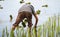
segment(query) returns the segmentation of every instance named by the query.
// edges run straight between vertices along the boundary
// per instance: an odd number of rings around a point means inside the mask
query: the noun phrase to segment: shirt
[[[34,12],[34,7],[33,6],[29,4],[26,4],[24,5],[20,8],[18,12],[26,11],[29,12],[34,13],[35,11]]]

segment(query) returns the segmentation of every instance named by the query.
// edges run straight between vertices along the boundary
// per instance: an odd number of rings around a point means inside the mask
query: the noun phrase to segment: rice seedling
[[[0,4],[0,9],[4,9],[3,8]],[[1,1],[2,0],[0,0],[0,1]]]
[[[31,2],[27,2],[29,3],[25,3],[27,4],[31,4]]]
[[[36,13],[37,14],[39,15],[41,11],[39,10],[37,10]]]
[[[2,37],[6,36],[5,35],[5,29],[3,29],[2,33]]]
[[[42,7],[48,7],[48,5],[42,5]]]
[[[8,34],[7,26],[6,28],[6,37],[9,37],[9,32]]]
[[[60,37],[60,16],[58,16],[58,19],[56,19],[57,18],[57,16],[54,16],[54,17],[49,17],[49,20],[44,23],[43,25],[37,26],[36,30],[35,30],[35,28],[33,28],[32,29],[28,27],[27,30],[24,30],[24,27],[20,27],[20,28],[18,27],[16,28],[16,31],[14,32],[12,30],[9,33],[8,30],[6,26],[6,29],[3,29],[3,31],[2,31],[2,37]],[[58,25],[57,25],[57,21],[58,21]],[[37,32],[36,31],[37,30]],[[9,34],[10,33],[10,34]],[[9,36],[10,35],[10,36]]]
[[[21,4],[24,3],[24,0],[21,0],[20,2]]]
[[[14,34],[14,33],[11,29],[10,36],[11,37],[15,37]]]
[[[11,22],[13,18],[11,14],[10,17],[10,22]]]

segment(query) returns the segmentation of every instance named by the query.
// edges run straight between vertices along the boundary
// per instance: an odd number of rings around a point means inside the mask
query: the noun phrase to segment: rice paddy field
[[[29,0],[0,0],[0,5],[1,3],[0,7],[0,11],[1,9],[0,14],[0,37],[60,37],[60,0],[36,0],[38,1],[32,0],[33,1]],[[32,4],[34,7],[37,15],[38,15],[40,16],[37,16],[42,18],[41,21],[39,19],[38,21],[40,21],[39,24],[38,26],[38,23],[36,29],[34,26],[30,28],[30,27],[25,28],[22,26],[16,27],[15,31],[12,31],[11,28],[12,23],[14,23],[16,17],[18,12],[18,10],[23,3]],[[40,24],[42,20],[43,22],[45,19],[46,21],[42,24]],[[49,17],[47,20],[45,18],[47,17],[45,16]],[[59,15],[54,15],[54,14],[58,14]],[[9,20],[10,18],[10,22]],[[23,25],[22,23],[21,25]],[[3,1],[3,2],[2,3],[2,1]],[[40,13],[41,11],[41,14]],[[52,15],[53,15],[54,16],[52,16]],[[13,19],[13,20],[12,21],[12,19]],[[39,15],[39,14],[40,14],[40,15]],[[50,16],[51,16],[51,17],[50,17]]]
[[[8,28],[6,27],[7,28],[3,29],[2,33],[2,37],[60,37],[60,16],[59,15],[57,16],[49,17],[47,21],[41,25],[39,27],[38,25],[35,32],[35,28],[33,26],[30,33],[30,28],[29,27],[26,29],[24,29],[24,27],[19,28],[18,26],[14,32],[12,31],[8,32]]]

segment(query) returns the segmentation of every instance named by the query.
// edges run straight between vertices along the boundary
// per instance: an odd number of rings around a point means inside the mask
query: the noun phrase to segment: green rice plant
[[[51,21],[50,16],[47,23],[47,36],[50,37],[51,37]]]
[[[33,36],[31,37],[35,37],[35,31],[33,26],[32,30],[32,34]]]
[[[0,9],[4,9],[3,8],[0,4]]]
[[[42,5],[42,7],[48,7],[47,3],[46,5]]]
[[[27,29],[28,33],[28,37],[31,37],[31,28],[28,27],[28,31]]]
[[[16,37],[14,35],[14,31],[12,29],[10,32],[10,37]]]
[[[17,27],[16,30],[16,36],[19,37],[21,36],[19,36],[20,34],[19,27]]]
[[[37,31],[35,27],[34,27],[33,31],[34,35],[34,37],[37,37]]]
[[[5,33],[5,29],[3,29],[2,33],[2,37],[4,37]]]
[[[57,23],[56,19],[57,20],[56,18],[57,18],[56,16],[52,17],[51,18],[49,17],[49,20],[47,21],[43,25],[37,26],[37,28],[35,28],[33,27],[33,28],[31,28],[29,27],[27,28],[27,31],[26,30],[24,30],[24,27],[18,27],[16,28],[16,31],[14,32],[12,29],[10,32],[8,32],[8,30],[6,26],[6,29],[3,29],[3,31],[2,31],[2,37],[42,37],[43,36],[43,37],[59,37],[60,36],[60,17],[58,17],[58,22],[59,22],[59,24],[57,25],[56,23]],[[36,31],[37,30],[37,32]],[[17,32],[15,33],[15,32]],[[36,34],[36,33],[38,33]],[[10,33],[10,34],[9,33]],[[10,36],[9,36],[10,35]],[[37,35],[37,36],[36,36]]]
[[[33,26],[32,30],[31,34],[32,32],[32,37],[34,37],[34,31],[33,33],[34,28]]]
[[[42,29],[42,25],[40,25],[37,29],[37,37],[41,37]]]
[[[56,33],[56,16],[55,16],[53,17],[52,18],[52,37],[56,36],[55,31]]]
[[[38,14],[39,15],[41,11],[38,9],[36,12],[36,14]]]
[[[23,37],[26,37],[26,32],[23,31],[23,34],[22,34]],[[23,35],[24,35],[24,36]]]
[[[22,28],[22,37],[26,37],[26,35],[24,31],[24,28]]]
[[[57,31],[57,37],[59,37],[60,33],[60,23],[59,25],[60,21],[60,16],[58,14],[58,25],[56,29]]]
[[[37,28],[38,27],[34,28],[35,32],[35,37],[37,37]]]
[[[18,26],[16,29],[16,36],[19,37],[26,37],[26,35],[24,31],[24,27],[19,28]]]
[[[60,16],[58,14],[58,33],[60,29],[59,28],[60,25],[59,24],[60,20],[59,22],[60,18]]]
[[[26,4],[31,4],[31,2],[27,2]]]
[[[10,15],[10,23],[12,21],[13,17],[14,16]]]
[[[46,27],[44,23],[43,26],[43,37],[46,37]]]
[[[21,4],[24,3],[24,0],[21,0],[20,2]]]
[[[9,37],[9,32],[8,34],[7,26],[6,28],[6,37]]]

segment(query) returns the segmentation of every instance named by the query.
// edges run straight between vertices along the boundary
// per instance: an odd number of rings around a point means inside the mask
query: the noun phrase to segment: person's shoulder
[[[33,5],[32,4],[28,4],[28,6],[33,7]]]

